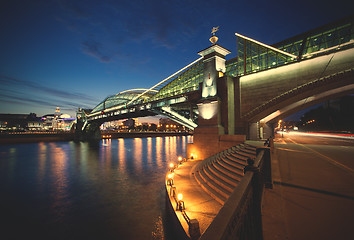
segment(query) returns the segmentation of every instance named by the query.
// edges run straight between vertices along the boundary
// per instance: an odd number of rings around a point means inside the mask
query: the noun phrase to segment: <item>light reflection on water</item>
[[[15,239],[21,239],[31,237],[38,239],[171,239],[163,226],[165,206],[164,197],[164,178],[170,161],[177,161],[177,155],[185,156],[187,142],[191,142],[191,137],[158,137],[153,138],[117,139],[113,140],[105,139],[96,144],[67,142],[38,143],[0,146],[0,219],[3,224],[2,236],[8,235]]]

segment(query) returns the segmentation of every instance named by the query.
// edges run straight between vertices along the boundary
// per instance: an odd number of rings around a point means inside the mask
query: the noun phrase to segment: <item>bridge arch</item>
[[[106,98],[94,108],[91,112],[91,114],[95,114],[95,113],[104,111],[113,107],[118,108],[126,106],[126,104],[132,100],[136,103],[144,102],[148,100],[158,92],[159,91],[147,89],[129,89],[131,90],[126,90]],[[147,92],[143,95],[140,95],[145,92]]]
[[[244,115],[250,122],[254,122],[261,121],[265,123],[270,122],[275,122],[292,114],[324,101],[354,93],[354,68],[312,81],[292,89],[280,95],[278,95]]]

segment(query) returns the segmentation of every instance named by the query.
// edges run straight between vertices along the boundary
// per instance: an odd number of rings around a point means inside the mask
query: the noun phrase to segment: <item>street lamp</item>
[[[172,187],[173,183],[174,185],[173,180],[173,173],[169,173],[167,177],[168,178],[167,181],[167,185]]]
[[[181,211],[185,210],[185,205],[183,199],[182,201],[183,197],[183,195],[184,194],[180,193],[177,195],[177,205],[176,210],[179,211],[177,210]]]
[[[180,155],[178,158],[179,163],[180,165],[183,161],[183,159]]]
[[[169,164],[170,172],[173,172],[175,168],[175,165],[172,163]]]

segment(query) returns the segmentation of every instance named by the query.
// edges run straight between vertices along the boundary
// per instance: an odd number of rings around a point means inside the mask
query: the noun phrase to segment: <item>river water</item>
[[[119,139],[106,139],[94,144],[69,142],[46,142],[26,144],[6,145],[0,145],[0,239],[142,239],[174,239],[173,231],[165,224],[166,220],[164,182],[165,177],[170,161],[177,162],[177,156],[186,156],[186,144],[192,140],[190,136],[174,136],[170,137]]]

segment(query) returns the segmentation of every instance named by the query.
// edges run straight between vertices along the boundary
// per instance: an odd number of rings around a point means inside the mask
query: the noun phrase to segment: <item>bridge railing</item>
[[[255,160],[254,167],[248,166],[248,170],[229,198],[221,209],[219,213],[205,232],[200,239],[242,239],[259,240],[263,239],[261,208],[262,199],[264,186],[268,188],[272,188],[270,156],[270,148],[257,148],[257,156]]]

